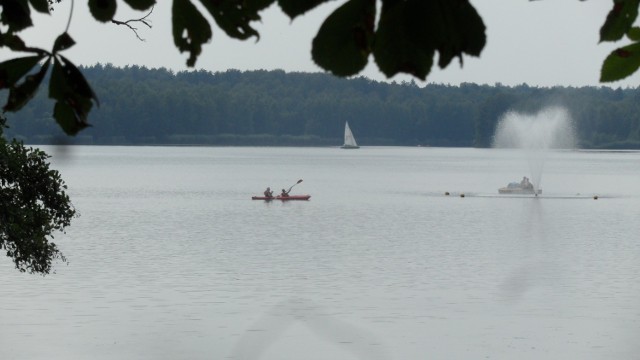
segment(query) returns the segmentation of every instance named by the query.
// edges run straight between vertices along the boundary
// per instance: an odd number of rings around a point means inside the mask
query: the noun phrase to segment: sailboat
[[[357,144],[352,132],[348,124],[348,122],[345,122],[344,144],[341,148],[344,149],[358,149],[359,147]]]

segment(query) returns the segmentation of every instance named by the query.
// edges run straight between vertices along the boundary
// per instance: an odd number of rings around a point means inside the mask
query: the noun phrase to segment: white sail
[[[346,121],[345,126],[344,141],[344,145],[341,147],[344,149],[355,149],[359,148],[354,137],[352,132],[347,122]]]

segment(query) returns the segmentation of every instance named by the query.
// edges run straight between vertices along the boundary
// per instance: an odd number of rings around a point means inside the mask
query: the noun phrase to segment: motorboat
[[[532,194],[537,195],[542,194],[542,189],[535,189],[531,183],[523,186],[523,183],[513,182],[504,187],[498,189],[500,194]]]

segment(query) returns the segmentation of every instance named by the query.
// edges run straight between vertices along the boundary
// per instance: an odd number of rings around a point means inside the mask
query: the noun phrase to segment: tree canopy
[[[65,191],[67,188],[57,171],[50,169],[47,160],[49,156],[41,150],[26,147],[15,139],[9,142],[4,139],[3,132],[6,119],[0,115],[0,249],[5,250],[8,257],[12,258],[17,269],[23,272],[48,274],[51,270],[53,260],[67,261],[53,241],[53,232],[64,231],[76,213]]]
[[[406,73],[424,80],[432,69],[436,52],[440,68],[448,66],[454,58],[463,59],[463,55],[480,56],[486,42],[485,26],[480,16],[468,0],[347,0],[325,19],[312,44],[312,57],[320,67],[338,76],[345,77],[358,74],[367,64],[371,55],[382,73],[389,77],[399,73]],[[98,98],[76,66],[60,53],[74,45],[73,39],[66,31],[57,38],[50,51],[28,46],[17,36],[20,31],[32,26],[31,10],[46,13],[51,12],[51,6],[62,0],[2,0],[0,22],[6,29],[0,32],[0,47],[33,55],[13,59],[0,63],[0,89],[8,88],[10,92],[4,111],[18,111],[33,97],[51,66],[49,97],[55,100],[53,115],[62,129],[72,135],[89,126],[88,115],[94,105],[99,105]],[[241,40],[260,36],[251,23],[261,19],[260,13],[275,2],[291,20],[330,0],[239,0],[199,1],[206,14],[190,0],[173,0],[172,9],[173,42],[180,52],[188,53],[187,66],[194,67],[203,45],[212,39],[211,19],[230,37]],[[601,77],[602,82],[619,80],[635,72],[640,66],[640,28],[632,26],[638,15],[639,0],[613,0],[613,5],[600,32],[600,41],[619,41],[626,35],[633,43],[613,51],[604,61]],[[147,11],[154,6],[156,0],[89,0],[92,17],[101,22],[113,21],[118,6],[124,2],[134,10]]]
[[[18,113],[12,116],[12,127],[6,133],[32,144],[144,145],[305,146],[334,146],[342,144],[345,120],[349,122],[360,145],[439,146],[490,147],[496,124],[507,110],[533,115],[549,105],[565,107],[571,115],[580,148],[640,148],[640,88],[615,89],[608,87],[536,87],[523,84],[518,86],[463,84],[456,86],[430,83],[421,88],[414,82],[380,82],[361,77],[346,79],[319,73],[287,73],[281,70],[239,71],[235,70],[213,73],[205,71],[183,71],[175,73],[166,69],[150,69],[138,66],[120,68],[109,65],[79,67],[99,93],[103,94],[101,108],[93,116],[96,126],[88,128],[74,138],[66,137],[51,119],[47,94],[39,94]]]

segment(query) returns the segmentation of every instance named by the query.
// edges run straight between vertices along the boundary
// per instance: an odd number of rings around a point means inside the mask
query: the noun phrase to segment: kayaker
[[[273,197],[273,193],[270,188],[271,187],[267,187],[265,191],[264,192],[264,196],[268,198]]]
[[[282,191],[280,195],[282,197],[287,197],[289,196],[288,192],[284,189],[282,189]]]

